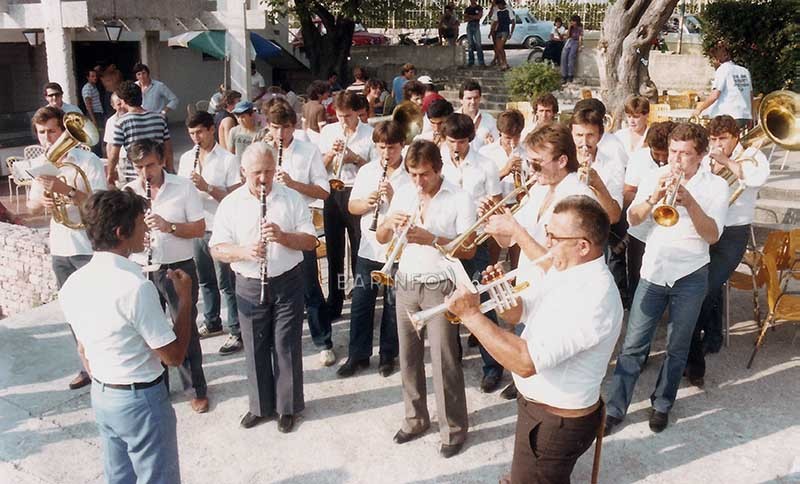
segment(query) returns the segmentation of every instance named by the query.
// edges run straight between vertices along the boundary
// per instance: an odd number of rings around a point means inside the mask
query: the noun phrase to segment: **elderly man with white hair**
[[[291,431],[295,415],[304,409],[301,340],[304,304],[301,266],[303,251],[313,250],[317,242],[310,212],[304,199],[296,192],[283,185],[273,183],[276,167],[276,155],[271,147],[263,143],[255,143],[243,152],[241,168],[245,183],[222,200],[218,208],[209,245],[214,258],[229,264],[236,275],[235,283],[240,323],[245,352],[250,408],[241,421],[241,427],[250,428],[278,413],[278,430],[284,433]],[[266,297],[261,298],[262,286]]]

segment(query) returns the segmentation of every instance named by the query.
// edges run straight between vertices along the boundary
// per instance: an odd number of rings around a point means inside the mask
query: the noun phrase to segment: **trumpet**
[[[160,268],[160,264],[154,264],[153,261],[153,247],[152,247],[155,236],[155,232],[151,229],[148,233],[148,241],[145,249],[146,257],[146,265],[142,267],[143,272],[148,273],[155,272]],[[145,197],[148,203],[147,214],[149,215],[152,211],[152,196],[151,179],[146,177],[145,182]]]
[[[408,222],[404,227],[391,241],[387,249],[387,259],[383,267],[379,270],[370,272],[371,279],[380,284],[390,287],[394,285],[394,280],[391,274],[391,270],[395,262],[398,262],[407,243],[407,235],[409,230],[416,222],[421,209],[421,202],[418,202],[414,212]]]
[[[586,146],[582,146],[578,148],[578,151],[583,153],[585,156],[585,161],[580,162],[579,178],[580,182],[588,187],[591,186],[590,172],[592,163],[592,161],[589,155],[589,148]]]
[[[520,169],[514,169],[512,172],[513,182],[515,189],[520,188],[528,177],[528,171],[527,162],[522,155],[519,145],[515,145],[517,146],[512,146],[510,157],[512,158],[515,156],[519,157],[521,161]]]
[[[376,232],[378,223],[380,209],[382,204],[383,198],[382,194],[379,193],[379,197],[377,201],[369,231]],[[382,175],[379,184],[378,188],[380,191],[380,184],[386,180],[389,163],[388,157],[384,161],[384,165]]]
[[[683,171],[680,171],[677,177],[673,176],[672,181],[661,201],[653,208],[652,215],[654,221],[659,225],[666,227],[670,227],[676,224],[679,220],[679,214],[675,205],[676,200],[679,188],[684,177]]]
[[[267,305],[269,298],[268,265],[268,253],[269,241],[264,237],[262,241],[264,248],[264,257],[261,262],[260,275],[260,295],[259,302],[261,306]],[[267,215],[267,204],[266,200],[267,196],[265,184],[261,184],[259,196],[260,210],[259,227]]]
[[[338,191],[344,190],[345,186],[344,182],[341,180],[341,176],[344,164],[344,157],[347,150],[348,138],[345,138],[343,142],[344,143],[341,151],[334,156],[332,167],[332,171],[333,177],[329,181],[331,189]]]

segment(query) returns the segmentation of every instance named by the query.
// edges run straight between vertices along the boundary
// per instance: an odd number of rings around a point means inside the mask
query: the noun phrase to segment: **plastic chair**
[[[44,155],[45,153],[45,148],[40,145],[28,145],[23,150],[23,155],[25,159],[34,159]]]
[[[201,112],[203,111],[208,112],[209,108],[209,101],[207,100],[200,100],[202,101],[197,101],[194,105],[196,112]]]
[[[656,122],[669,121],[669,116],[670,106],[667,102],[662,104],[650,104],[650,111],[648,117],[648,123],[651,124]]]

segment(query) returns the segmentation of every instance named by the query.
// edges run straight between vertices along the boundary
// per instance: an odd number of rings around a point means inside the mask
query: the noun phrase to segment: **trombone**
[[[416,222],[420,212],[422,202],[418,202],[414,212],[404,227],[392,240],[387,248],[387,259],[383,267],[377,271],[371,271],[370,276],[374,282],[390,287],[394,285],[394,280],[391,274],[391,270],[395,262],[398,262],[402,254],[403,249],[407,244],[407,235],[409,230]]]
[[[679,220],[679,214],[675,205],[678,191],[685,175],[682,170],[676,178],[673,174],[672,181],[661,201],[653,208],[652,215],[654,221],[659,225],[666,227],[674,226]]]

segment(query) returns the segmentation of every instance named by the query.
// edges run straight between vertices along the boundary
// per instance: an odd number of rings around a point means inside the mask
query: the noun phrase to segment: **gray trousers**
[[[411,324],[408,314],[439,305],[454,288],[450,281],[424,284],[409,281],[398,275],[396,289],[396,306],[399,343],[399,357],[406,416],[401,430],[408,433],[417,433],[426,429],[431,422],[427,406],[427,396],[424,357],[425,334],[429,337],[431,359],[433,370],[433,380],[441,440],[443,444],[451,445],[464,442],[468,429],[468,419],[464,379],[459,351],[459,326],[451,323],[442,314],[430,319],[425,327],[418,333]]]
[[[192,302],[189,345],[186,356],[181,366],[177,368],[183,387],[186,388],[190,385],[194,388],[197,398],[205,398],[207,394],[207,386],[202,365],[202,350],[196,323],[197,315],[197,306],[199,287],[197,272],[193,258],[170,264],[162,264],[158,271],[153,272],[150,277],[157,289],[162,303],[162,308],[166,305],[174,322],[178,318],[178,297],[172,282],[167,276],[167,269],[180,269],[190,276],[192,281]],[[168,370],[164,381],[169,389]]]
[[[66,281],[70,275],[88,263],[92,259],[92,255],[75,255],[71,256],[51,256],[51,263],[57,282],[59,290]],[[80,371],[82,374],[89,375],[81,360],[81,367]],[[68,324],[70,330],[74,340],[78,343],[71,325]]]
[[[304,285],[301,268],[300,264],[279,276],[269,279],[269,302],[263,306],[259,305],[260,291],[260,280],[237,275],[235,284],[241,332],[245,353],[250,413],[259,416],[268,416],[276,412],[282,415],[295,415],[304,409],[302,353],[301,345],[304,302]]]

